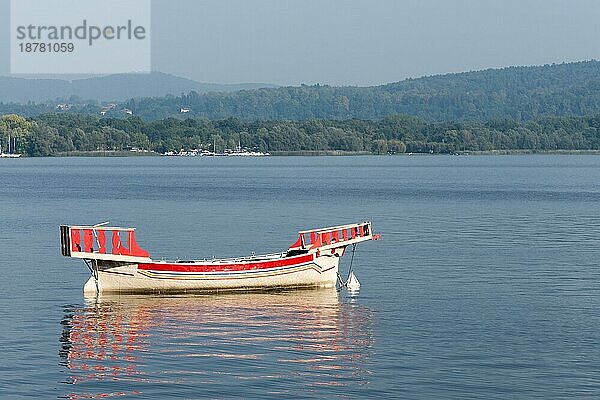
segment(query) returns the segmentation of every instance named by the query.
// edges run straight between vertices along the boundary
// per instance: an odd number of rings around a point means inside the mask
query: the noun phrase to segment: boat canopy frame
[[[370,240],[378,240],[380,235],[372,233],[372,225],[370,221],[365,221],[360,223],[350,224],[299,231],[299,236],[296,242],[289,247],[288,252],[307,251],[317,251],[321,252],[325,250],[335,249],[351,245]]]

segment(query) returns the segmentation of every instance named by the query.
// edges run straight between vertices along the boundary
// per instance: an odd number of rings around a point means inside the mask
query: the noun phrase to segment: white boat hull
[[[96,274],[97,278],[92,275],[84,287],[84,293],[90,295],[101,293],[146,293],[187,292],[206,291],[210,292],[253,291],[283,288],[314,287],[335,287],[338,275],[339,257],[334,255],[316,257],[311,261],[260,270],[246,270],[225,272],[221,271],[211,272],[184,272],[162,271],[149,268],[141,269],[139,264],[131,264],[114,267],[103,266],[100,261]],[[161,263],[151,264],[160,267]]]

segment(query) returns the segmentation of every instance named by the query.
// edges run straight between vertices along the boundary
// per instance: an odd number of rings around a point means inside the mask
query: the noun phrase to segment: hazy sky
[[[152,12],[152,55],[153,69],[206,82],[231,83],[248,82],[265,82],[281,84],[320,83],[340,85],[372,85],[425,75],[513,65],[530,65],[600,58],[600,0],[588,0],[351,0],[154,0]],[[0,26],[4,31],[0,47],[0,73],[7,74],[9,70],[8,0],[0,0]]]

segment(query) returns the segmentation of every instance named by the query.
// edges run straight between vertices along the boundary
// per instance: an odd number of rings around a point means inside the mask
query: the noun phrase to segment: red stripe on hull
[[[160,263],[138,264],[138,269],[143,270],[182,272],[207,272],[230,271],[238,271],[264,269],[274,268],[306,263],[311,261],[315,258],[312,254],[302,256],[278,259],[273,261],[252,262],[237,264],[170,264]]]

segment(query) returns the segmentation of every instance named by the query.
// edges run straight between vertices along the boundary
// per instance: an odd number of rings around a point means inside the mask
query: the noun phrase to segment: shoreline
[[[63,152],[57,153],[54,157],[144,157],[161,156],[160,154],[153,151],[143,152],[135,152],[124,150],[105,150],[100,151],[75,151]],[[33,158],[38,158],[36,157],[30,157]]]
[[[515,150],[497,150],[475,151],[459,151],[454,154],[461,155],[537,155],[553,154],[564,155],[600,155],[600,150],[522,150],[517,149]]]
[[[335,157],[358,156],[380,156],[384,157],[407,156],[470,156],[493,155],[501,156],[508,155],[600,155],[600,150],[520,150],[499,150],[477,151],[459,151],[455,153],[408,153],[386,154],[377,154],[369,152],[353,152],[337,150],[309,151],[275,151],[270,153],[272,157],[285,157],[289,156],[314,157],[331,156]],[[152,151],[144,152],[116,151],[91,151],[89,152],[77,151],[59,153],[52,157],[169,157]],[[20,158],[39,158],[25,155]],[[248,157],[251,158],[265,158],[263,157]]]

